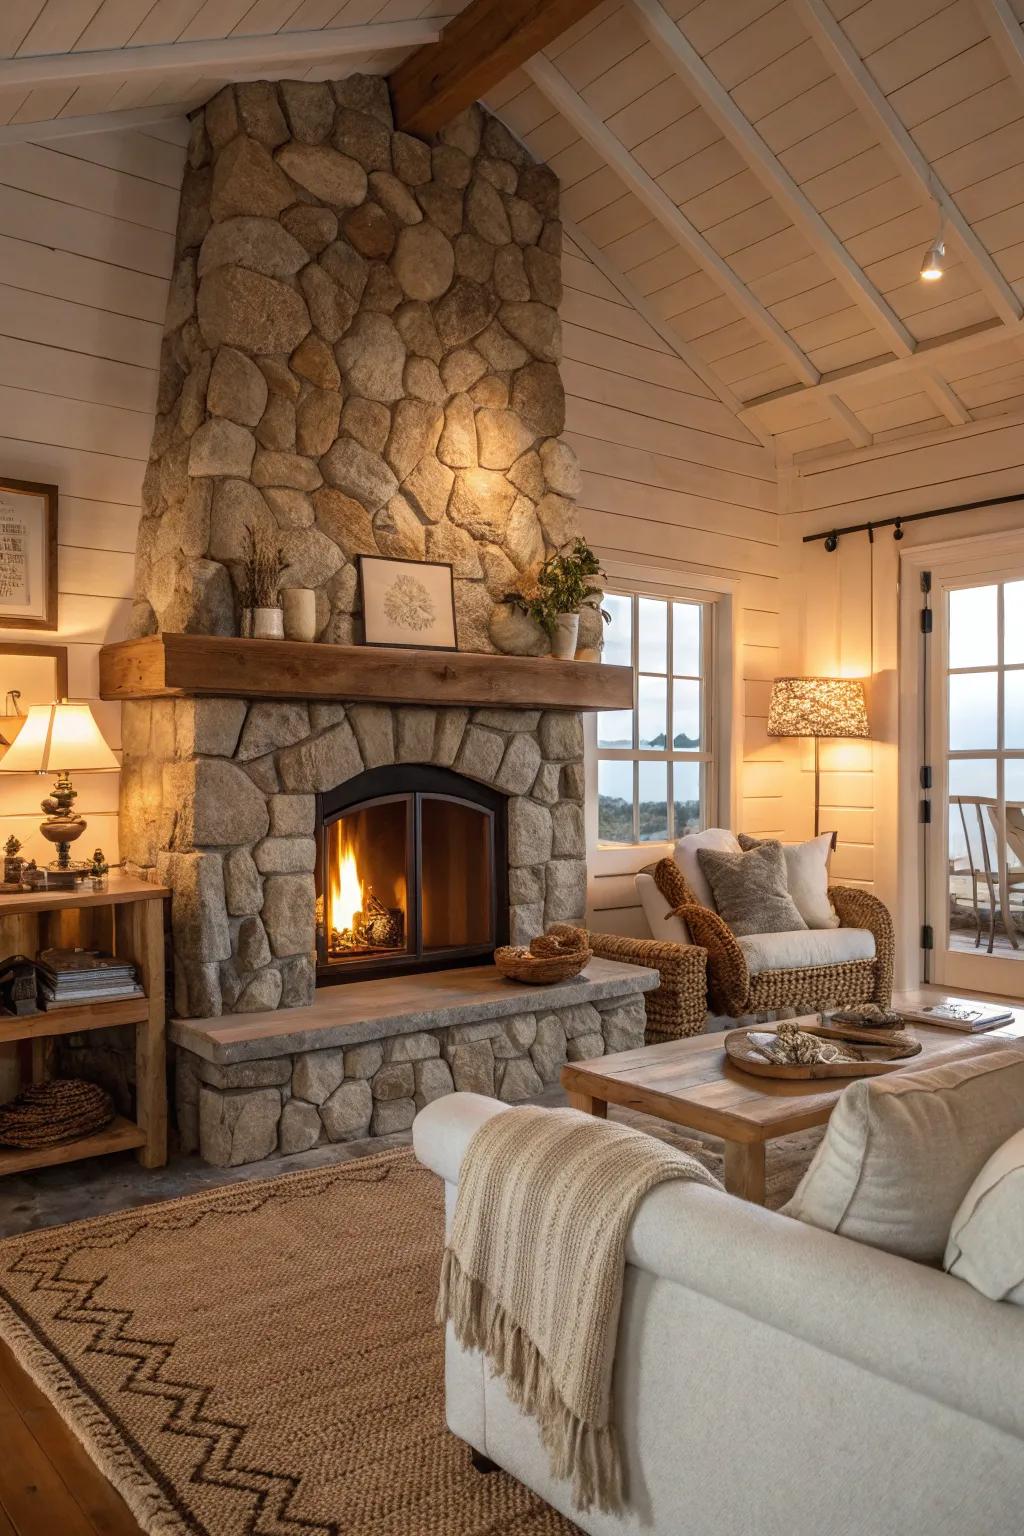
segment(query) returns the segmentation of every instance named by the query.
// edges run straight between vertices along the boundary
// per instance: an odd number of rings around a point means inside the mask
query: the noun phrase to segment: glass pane
[[[605,638],[602,661],[608,664],[628,666],[632,664],[632,598],[625,595],[606,593],[602,605],[610,615],[610,621],[604,626]]]
[[[494,943],[492,924],[492,823],[480,808],[453,800],[424,796],[421,805],[421,875],[422,943],[425,950],[480,946]]]
[[[327,957],[332,962],[356,961],[408,952],[410,938],[407,919],[409,849],[411,845],[409,799],[404,795],[347,811],[327,826],[326,891],[323,934]]]
[[[664,762],[640,762],[638,766],[639,782],[639,837],[641,842],[664,841],[668,839],[668,810],[667,801],[668,765]]]
[[[673,669],[676,674],[687,676],[699,676],[701,671],[701,628],[702,610],[698,603],[674,603],[673,608]]]
[[[677,750],[694,750],[700,747],[701,684],[695,680],[675,678],[673,684],[673,747]]]
[[[949,680],[949,748],[952,752],[980,748],[995,749],[997,745],[997,672],[988,672],[960,675],[950,675]]]
[[[1024,748],[1024,671],[1006,671],[1004,675],[1004,745],[1008,748]]]
[[[642,597],[638,599],[639,619],[639,645],[638,668],[642,671],[667,672],[667,619],[668,605],[664,600]]]
[[[993,585],[951,591],[949,595],[949,667],[956,668],[995,665],[998,660],[998,616],[997,587]]]
[[[1007,805],[1015,805],[1019,807],[1024,807],[1024,759],[1006,758],[1004,766],[1004,789]]]
[[[621,710],[619,711],[601,711],[598,715],[598,746],[631,749],[633,744],[633,711]]]
[[[1008,664],[1024,663],[1024,581],[1008,582],[1004,586],[1004,662]]]
[[[598,761],[598,835],[601,842],[633,844],[633,763],[626,761]]]
[[[982,828],[989,845],[989,857],[992,858],[991,826],[986,804],[994,803],[997,785],[996,760],[960,759],[948,761],[949,833],[948,855],[954,910],[957,903],[956,878],[961,872],[985,868],[981,839]]]
[[[638,680],[638,741],[640,747],[662,749],[666,747],[667,707],[667,679],[663,677],[651,677],[641,676]]]
[[[700,801],[701,764],[692,762],[673,764],[675,834],[677,838],[688,832],[700,830],[703,824]]]

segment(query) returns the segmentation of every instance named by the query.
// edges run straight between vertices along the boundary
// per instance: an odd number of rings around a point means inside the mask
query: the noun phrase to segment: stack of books
[[[52,1010],[143,996],[143,988],[139,983],[135,966],[131,963],[99,950],[52,948],[41,952],[37,964],[40,999],[43,1009]]]

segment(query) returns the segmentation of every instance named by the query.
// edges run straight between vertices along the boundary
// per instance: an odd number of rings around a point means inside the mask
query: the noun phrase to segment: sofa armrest
[[[417,1159],[449,1184],[457,1184],[462,1161],[468,1144],[476,1130],[495,1115],[505,1112],[510,1107],[491,1098],[469,1092],[455,1092],[433,1101],[416,1116],[413,1126],[413,1146]]]
[[[744,954],[730,928],[718,914],[694,902],[675,909],[697,943],[706,949],[710,998],[715,1011],[735,1016],[744,1012],[750,986],[749,972]]]
[[[635,938],[588,931],[588,938],[592,952],[597,957],[656,969],[660,979],[659,987],[645,996],[648,1041],[685,1037],[698,1032],[703,1028],[707,1012],[706,950],[698,945],[683,945],[672,940]]]
[[[834,885],[829,888],[828,894],[843,927],[867,929],[874,935],[879,974],[876,1000],[883,1008],[891,1004],[894,960],[894,932],[892,918],[885,904],[873,894],[859,888]]]

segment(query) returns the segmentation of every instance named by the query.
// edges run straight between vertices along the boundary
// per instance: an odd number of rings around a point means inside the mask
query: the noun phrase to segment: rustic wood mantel
[[[588,710],[633,708],[633,678],[631,668],[583,662],[463,652],[395,649],[168,633],[104,646],[100,653],[100,695],[104,700],[173,697],[231,696],[249,698],[373,701],[401,704],[458,705]]]

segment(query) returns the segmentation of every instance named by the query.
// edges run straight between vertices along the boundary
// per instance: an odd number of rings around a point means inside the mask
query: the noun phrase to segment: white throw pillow
[[[944,1268],[991,1299],[1024,1307],[1024,1129],[1014,1134],[993,1153],[975,1179],[954,1216],[945,1253]]]
[[[787,889],[808,929],[828,929],[838,927],[840,921],[828,897],[829,863],[832,846],[832,832],[826,832],[804,843],[782,844],[787,872]],[[740,834],[739,842],[744,849],[759,846],[765,839],[757,839]]]
[[[635,877],[636,887],[651,934],[654,939],[688,945],[693,943],[686,923],[674,913],[651,875],[641,871]]]
[[[699,832],[689,833],[677,841],[674,852],[674,857],[698,903],[712,911],[716,910],[710,886],[701,870],[697,854],[701,848],[717,851],[737,853],[741,851],[739,841],[731,830],[719,828],[710,828]]]
[[[783,1214],[919,1262],[941,1264],[954,1216],[982,1165],[1007,1138],[1024,1127],[1024,1047],[974,1039],[952,1044],[943,1062],[917,1072],[911,1066],[886,1076],[856,1080],[840,1095],[820,1147]]]

